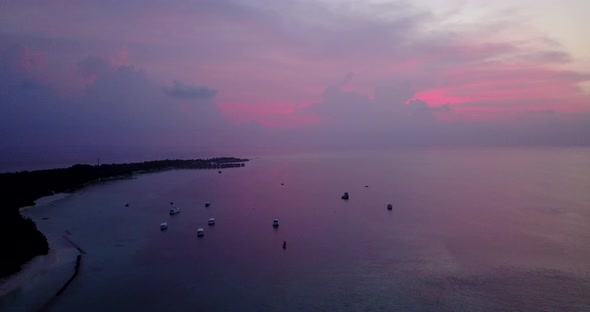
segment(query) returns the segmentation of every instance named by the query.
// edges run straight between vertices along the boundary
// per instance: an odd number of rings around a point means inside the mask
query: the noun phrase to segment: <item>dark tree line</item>
[[[169,160],[149,161],[137,163],[113,164],[104,164],[99,166],[83,165],[77,165],[67,168],[9,173],[0,174],[0,278],[19,271],[21,265],[38,255],[44,255],[48,253],[49,247],[45,236],[39,231],[32,220],[21,216],[18,209],[22,207],[33,205],[35,200],[41,197],[63,192],[70,192],[90,182],[113,177],[129,175],[140,172],[150,172],[171,169],[212,169],[238,167],[244,166],[245,159],[224,157],[218,158],[195,160]]]

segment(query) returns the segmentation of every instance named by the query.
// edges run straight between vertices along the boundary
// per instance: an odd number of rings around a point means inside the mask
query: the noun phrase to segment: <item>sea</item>
[[[216,170],[172,170],[95,183],[50,203],[39,205],[24,211],[36,221],[40,230],[55,238],[65,236],[83,250],[79,274],[60,296],[53,295],[74,270],[74,258],[58,254],[56,268],[0,300],[1,311],[292,311],[590,311],[590,147],[555,148],[526,147],[520,148],[410,148],[389,150],[265,156],[252,158],[243,168]],[[182,211],[171,217],[168,212],[173,205]],[[203,227],[205,235],[197,238],[197,228]],[[217,223],[210,227],[206,221],[213,216]],[[169,223],[166,232],[159,229],[162,222]],[[279,219],[279,228],[272,227],[273,219]],[[351,196],[348,200],[340,199],[345,191]]]

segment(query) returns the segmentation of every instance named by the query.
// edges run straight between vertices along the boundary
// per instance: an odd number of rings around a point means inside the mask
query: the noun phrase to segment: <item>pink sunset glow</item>
[[[575,43],[570,39],[573,30],[549,21],[551,2],[524,0],[532,8],[526,13],[504,0],[492,5],[482,1],[478,11],[460,1],[437,3],[430,1],[258,1],[219,0],[181,1],[50,1],[30,0],[3,2],[0,6],[0,111],[4,149],[30,151],[43,142],[57,140],[65,148],[83,148],[91,141],[97,149],[125,146],[154,148],[182,144],[185,151],[200,149],[222,152],[227,145],[277,147],[282,145],[319,146],[326,142],[346,144],[341,137],[373,146],[407,144],[525,144],[530,141],[545,144],[590,144],[590,93],[582,88],[590,79],[590,46],[582,34]],[[519,133],[518,141],[503,142],[493,136],[500,131],[507,138],[512,130]],[[576,1],[577,10],[590,9],[587,3]]]

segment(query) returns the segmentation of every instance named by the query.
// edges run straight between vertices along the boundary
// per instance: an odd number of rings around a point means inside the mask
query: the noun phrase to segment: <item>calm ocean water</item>
[[[29,210],[35,218],[51,217],[39,223],[39,228],[57,233],[67,232],[86,251],[79,276],[59,299],[46,308],[51,311],[590,311],[590,148],[484,148],[480,149],[412,149],[374,152],[283,156],[254,159],[243,168],[225,170],[220,174],[213,170],[175,170],[93,185],[50,205]],[[18,309],[31,297],[52,290],[42,285],[19,292],[4,300],[4,307]],[[170,200],[183,210],[178,216],[168,216]],[[197,239],[196,228],[205,227],[205,236]],[[168,221],[169,229],[161,233],[159,223]],[[207,218],[216,217],[217,225],[208,227]],[[271,227],[274,217],[281,221],[278,230]],[[339,199],[343,192],[350,192],[350,201]],[[392,212],[385,209],[388,203],[394,204]],[[212,201],[208,209],[204,201]]]

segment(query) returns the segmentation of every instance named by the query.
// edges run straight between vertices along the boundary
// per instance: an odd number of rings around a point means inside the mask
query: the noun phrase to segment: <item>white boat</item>
[[[205,207],[208,207],[212,204],[210,202],[205,202]]]
[[[170,209],[169,213],[170,215],[174,215],[180,213],[180,208],[176,207],[175,207],[171,209]]]
[[[279,226],[279,222],[278,219],[274,219],[273,222],[273,227],[278,227]]]
[[[160,224],[160,229],[163,231],[167,229],[168,228],[168,224],[165,222],[164,222]]]
[[[215,218],[209,218],[208,223],[208,225],[215,225]]]
[[[200,237],[204,236],[204,229],[202,228],[198,228],[197,231],[197,236]]]

